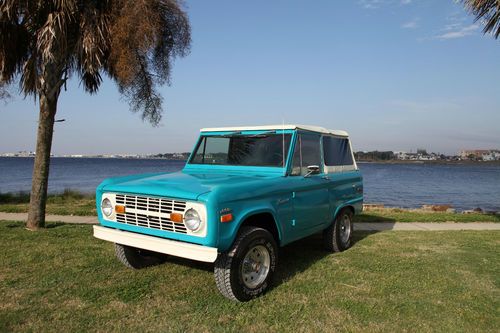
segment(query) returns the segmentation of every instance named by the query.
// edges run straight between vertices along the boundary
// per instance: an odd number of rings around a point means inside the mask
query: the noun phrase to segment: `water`
[[[65,189],[72,189],[87,193],[93,193],[101,181],[106,178],[120,176],[142,173],[171,172],[182,169],[185,163],[184,161],[173,161],[162,159],[117,159],[95,158],[51,158],[49,181],[49,193],[61,192]],[[0,193],[25,191],[27,192],[31,191],[31,181],[33,166],[33,158],[4,158],[0,157]]]
[[[480,164],[456,164],[450,165],[428,164],[394,164],[360,163],[359,166],[364,175],[365,202],[374,203],[382,203],[387,206],[404,207],[419,207],[423,204],[450,204],[457,209],[470,209],[478,207],[487,210],[500,210],[500,165]],[[53,158],[51,164],[49,187],[51,193],[60,192],[68,188],[90,193],[94,192],[97,185],[105,178],[138,173],[169,172],[179,170],[184,166],[184,162],[159,159],[111,159],[89,158]],[[33,159],[29,158],[0,158],[0,193],[11,192],[30,191]]]
[[[364,177],[365,202],[374,203],[382,203],[388,206],[405,207],[413,208],[419,207],[423,204],[449,204],[456,208],[463,210],[479,207],[485,210],[500,210],[500,165],[482,164],[395,164],[361,163],[359,165]]]

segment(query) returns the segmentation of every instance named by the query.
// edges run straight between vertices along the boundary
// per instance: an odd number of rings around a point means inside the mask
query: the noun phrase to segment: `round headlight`
[[[102,200],[101,207],[101,209],[104,215],[108,217],[113,213],[113,207],[111,202],[108,198],[104,198],[106,199]]]
[[[201,224],[201,219],[197,211],[196,210],[191,208],[186,211],[184,215],[184,221],[185,225],[190,231],[194,231],[198,230]]]

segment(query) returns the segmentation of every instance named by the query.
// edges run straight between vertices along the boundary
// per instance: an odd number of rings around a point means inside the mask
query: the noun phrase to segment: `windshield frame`
[[[296,134],[296,130],[285,130],[277,129],[275,130],[228,131],[212,132],[201,132],[199,137],[186,163],[185,169],[197,169],[229,170],[239,171],[237,170],[264,172],[278,173],[283,175],[287,173],[292,156],[295,143]],[[241,165],[219,164],[208,164],[192,163],[196,153],[197,152],[205,137],[218,137],[216,136],[224,137],[233,135],[241,136],[264,135],[267,134],[278,135],[287,134],[291,135],[289,147],[287,152],[285,152],[286,157],[285,166],[255,166]]]

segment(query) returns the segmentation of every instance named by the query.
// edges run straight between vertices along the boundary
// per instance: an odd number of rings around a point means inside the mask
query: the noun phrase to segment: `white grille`
[[[116,213],[116,222],[127,224],[180,233],[186,234],[187,230],[184,223],[175,223],[170,220],[170,214],[176,212],[184,214],[186,207],[186,202],[172,199],[121,194],[116,194],[116,205],[124,205],[126,209],[124,214]]]

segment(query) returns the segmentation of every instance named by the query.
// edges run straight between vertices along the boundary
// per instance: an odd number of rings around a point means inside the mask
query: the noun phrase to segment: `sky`
[[[354,150],[416,151],[419,147],[435,152],[454,154],[461,149],[500,149],[500,41],[482,33],[482,26],[455,1],[415,0],[291,1],[218,1],[188,0],[185,4],[192,28],[191,52],[187,57],[175,59],[170,86],[159,88],[164,100],[164,115],[160,126],[154,127],[142,121],[140,115],[131,112],[112,81],[106,79],[96,95],[85,94],[77,78],[73,78],[60,96],[57,117],[67,121],[56,124],[52,152],[56,154],[143,154],[191,151],[201,128],[239,125],[304,124],[349,131]],[[13,99],[6,104],[0,101],[0,152],[35,151],[38,105],[32,97],[23,98],[13,86]]]

